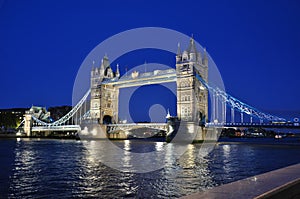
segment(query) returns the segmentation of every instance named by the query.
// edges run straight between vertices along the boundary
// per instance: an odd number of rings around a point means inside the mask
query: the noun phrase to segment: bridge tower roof
[[[197,51],[195,43],[193,36],[190,38],[190,43],[188,48],[187,51],[187,52],[192,53],[197,53]]]

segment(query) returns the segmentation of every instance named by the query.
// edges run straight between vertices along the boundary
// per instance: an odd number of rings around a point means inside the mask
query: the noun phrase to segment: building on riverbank
[[[23,119],[23,115],[24,115],[26,110],[28,110],[28,108],[12,108],[10,109],[0,109],[0,131],[7,131],[7,130],[16,128],[21,122]]]

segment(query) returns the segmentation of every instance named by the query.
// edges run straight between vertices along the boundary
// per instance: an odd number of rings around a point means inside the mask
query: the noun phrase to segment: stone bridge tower
[[[24,132],[27,136],[31,136],[32,125],[33,121],[32,120],[32,114],[34,114],[30,111],[26,111],[24,117],[25,122],[24,123]]]
[[[193,38],[191,38],[189,45],[187,49],[181,53],[180,44],[178,44],[178,48],[176,58],[176,64],[177,86],[177,115],[180,120],[190,122],[198,122],[203,124],[207,120],[208,116],[208,92],[204,85],[203,85],[196,79],[195,74],[199,74],[207,83],[208,75],[208,60],[205,50],[202,57],[201,52],[198,52]]]
[[[118,80],[120,76],[118,65],[115,74],[110,65],[108,57],[105,55],[101,62],[100,68],[93,67],[91,74],[91,94],[90,113],[92,119],[98,119],[100,124],[118,123],[118,103],[119,89],[114,86],[110,84],[106,84],[106,81]]]

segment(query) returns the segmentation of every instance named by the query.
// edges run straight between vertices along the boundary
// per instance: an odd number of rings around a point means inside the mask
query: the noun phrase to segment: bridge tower
[[[32,125],[33,121],[32,120],[32,114],[34,114],[30,111],[26,111],[24,117],[25,122],[24,123],[24,132],[27,136],[31,136]]]
[[[100,108],[99,110],[100,104],[100,90],[98,86],[101,80],[100,77],[100,68],[94,67],[94,61],[93,63],[93,67],[91,71],[91,82],[90,80],[91,86],[91,93],[90,110],[90,114],[92,119],[98,119],[100,116]]]
[[[195,75],[197,72],[207,83],[208,75],[208,60],[205,50],[203,56],[197,50],[193,36],[190,40],[189,45],[187,49],[181,53],[180,44],[178,44],[178,48],[176,58],[177,94],[177,115],[179,120],[190,122],[196,122],[203,123],[207,121],[208,115],[208,92],[204,85],[197,81]]]
[[[114,73],[110,65],[108,57],[105,55],[101,62],[100,68],[95,68],[94,65],[91,74],[91,94],[90,113],[92,119],[98,119],[101,124],[118,123],[118,103],[119,89],[113,85],[105,83],[108,81],[116,81],[119,79],[120,75],[119,71],[119,67],[117,65],[117,71]]]

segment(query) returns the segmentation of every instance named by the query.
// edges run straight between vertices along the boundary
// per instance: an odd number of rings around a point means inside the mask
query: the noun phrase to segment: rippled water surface
[[[300,147],[251,145],[243,144],[218,144],[210,154],[204,157],[199,156],[200,144],[189,145],[184,155],[177,159],[172,153],[172,144],[153,142],[129,141],[117,141],[113,143],[125,151],[121,154],[114,154],[113,151],[106,150],[104,141],[47,140],[33,140],[25,139],[19,140],[5,139],[0,141],[0,195],[5,198],[38,198],[42,197],[53,198],[88,198],[92,197],[111,198],[118,198],[122,197],[133,198],[168,198],[178,197],[201,191],[215,186],[244,178],[300,162]],[[164,168],[146,173],[131,173],[133,166],[127,151],[134,151],[139,152],[157,150],[159,146],[168,151],[163,158]],[[105,159],[105,161],[121,161],[120,167],[126,172],[121,172],[111,168],[101,162],[103,156],[113,157],[111,160]],[[140,163],[145,167],[150,167],[152,160],[143,159]],[[102,150],[92,151],[99,146]]]

